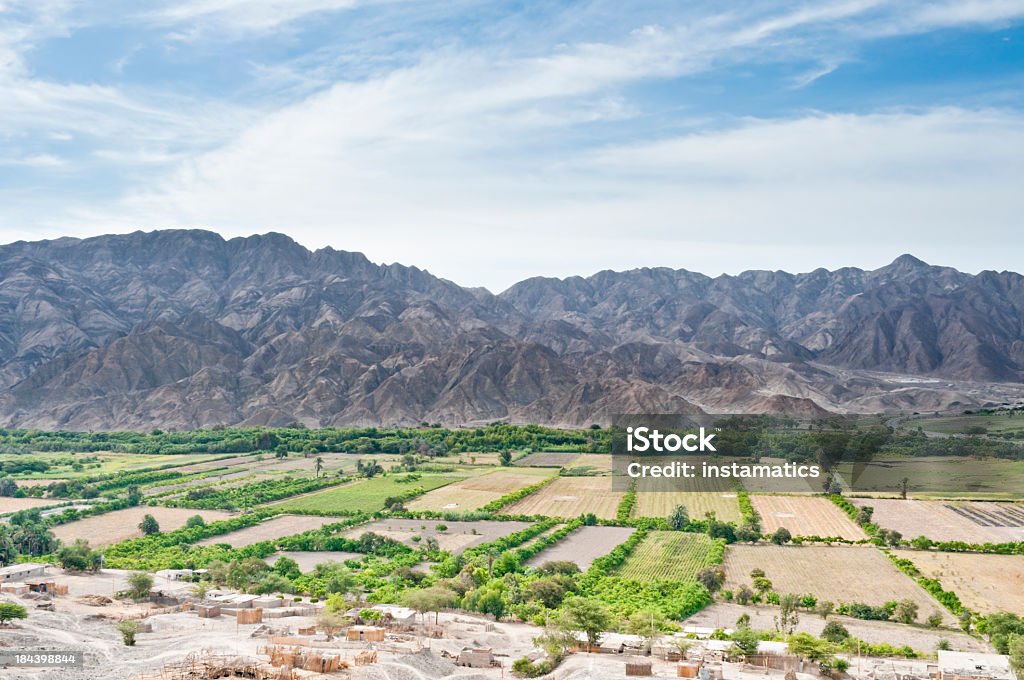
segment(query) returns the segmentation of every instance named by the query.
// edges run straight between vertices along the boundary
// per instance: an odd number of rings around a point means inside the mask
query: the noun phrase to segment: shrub
[[[116,625],[116,629],[120,632],[125,646],[134,646],[136,641],[135,639],[138,631],[138,622],[133,620],[126,620],[120,622]]]

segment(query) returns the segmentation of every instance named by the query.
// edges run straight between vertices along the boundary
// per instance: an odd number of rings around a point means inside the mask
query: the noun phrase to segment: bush
[[[838,644],[843,642],[850,637],[849,631],[840,623],[836,621],[829,621],[825,626],[820,637],[830,642]]]
[[[27,610],[24,606],[6,602],[0,602],[0,625],[4,625],[9,621],[19,619],[26,619],[28,615]]]
[[[135,638],[138,631],[138,625],[137,621],[131,620],[120,621],[116,626],[116,629],[120,632],[125,646],[134,646],[136,641]]]
[[[127,595],[135,600],[142,600],[148,598],[153,585],[153,578],[148,574],[144,572],[134,572],[128,578],[128,586]]]

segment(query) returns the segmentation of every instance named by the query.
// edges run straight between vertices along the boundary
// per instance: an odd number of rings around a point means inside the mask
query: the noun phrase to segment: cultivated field
[[[1024,537],[1024,505],[1003,503],[955,502],[891,499],[851,499],[855,505],[867,505],[874,508],[873,521],[883,528],[900,532],[907,539],[923,535],[938,541],[963,541],[973,543],[1023,541]]]
[[[655,531],[644,538],[625,562],[616,572],[617,576],[630,579],[644,581],[662,580],[689,581],[693,580],[697,572],[710,565],[709,555],[713,542],[707,535],[665,531]]]
[[[410,546],[422,545],[424,541],[431,538],[435,539],[441,549],[454,553],[458,553],[482,543],[493,541],[531,526],[528,522],[475,521],[471,522],[404,519],[388,519],[361,525],[343,534],[350,538],[357,538],[369,532],[387,537]]]
[[[935,611],[942,613],[948,622],[953,622],[952,616],[914,581],[899,571],[883,553],[871,546],[813,546],[731,545],[726,552],[726,579],[725,588],[734,590],[744,584],[752,586],[751,570],[762,569],[777,593],[811,594],[819,599],[836,602],[861,602],[874,606],[882,606],[886,601],[909,599],[918,604],[921,621]]]
[[[327,562],[343,563],[347,560],[360,560],[366,556],[360,553],[329,551],[287,551],[270,555],[265,561],[272,566],[282,557],[288,557],[296,561],[303,573],[311,572],[316,565]]]
[[[687,509],[689,516],[695,519],[702,519],[709,513],[713,513],[719,520],[738,522],[742,519],[735,492],[714,493],[710,492],[663,491],[665,492],[639,491],[637,495],[637,502],[632,512],[632,517],[667,517],[677,505],[682,505]]]
[[[188,518],[198,514],[208,522],[232,518],[232,513],[215,510],[202,510],[179,508],[167,508],[155,506],[137,506],[86,518],[54,527],[53,532],[57,538],[66,543],[70,543],[80,538],[88,540],[93,547],[115,543],[143,535],[137,526],[146,514],[152,515],[159,524],[162,532],[169,532],[183,527]]]
[[[528,455],[514,462],[514,466],[553,467],[565,467],[571,465],[576,459],[580,457],[580,453],[570,452],[536,452]]]
[[[540,481],[555,474],[554,469],[516,469],[502,468],[482,475],[436,489],[407,504],[409,510],[452,511],[470,511],[478,509],[502,496]]]
[[[839,508],[826,498],[799,496],[769,496],[753,495],[749,498],[761,518],[762,533],[771,533],[784,526],[794,536],[836,537],[851,540],[858,540],[866,537],[863,531]]]
[[[249,527],[225,534],[210,537],[197,542],[197,545],[229,544],[233,547],[238,548],[269,540],[301,533],[319,528],[324,525],[340,521],[335,517],[300,516],[292,515],[281,515]],[[182,511],[191,515],[196,511]]]
[[[968,608],[986,614],[998,611],[1008,611],[1024,616],[1024,557],[1013,555],[996,555],[961,553],[946,553],[904,550],[897,552],[899,556],[911,560],[925,576],[939,580],[944,589],[954,591]]]
[[[0,514],[4,514],[27,509],[50,506],[63,502],[65,502],[58,499],[17,498],[13,497],[0,497]]]
[[[887,458],[880,457],[864,465],[841,464],[837,470],[855,492],[893,496],[899,491],[900,481],[905,477],[909,480],[908,489],[911,497],[927,498],[1024,499],[1024,461],[989,458],[984,459],[944,457]]]
[[[508,514],[544,515],[555,517],[576,517],[584,513],[593,513],[600,518],[609,519],[615,518],[618,505],[625,492],[611,491],[612,481],[610,477],[562,477],[544,487],[503,511]]]
[[[142,454],[111,452],[72,453],[66,452],[42,452],[29,454],[0,454],[0,462],[14,459],[15,456],[44,461],[52,465],[48,471],[13,476],[17,481],[22,476],[32,479],[41,479],[50,478],[71,479],[87,476],[102,474],[196,464],[218,458],[216,454]],[[83,464],[82,470],[76,471],[71,467],[75,461]]]
[[[608,473],[612,472],[612,456],[609,454],[591,454],[578,454],[573,462],[567,466],[570,468],[592,468],[595,472]]]
[[[418,489],[424,492],[466,479],[469,473],[455,474],[422,474],[419,479],[403,482],[409,477],[405,475],[393,475],[357,480],[352,483],[299,497],[278,501],[272,505],[286,511],[305,512],[359,511],[372,512],[383,510],[386,498],[397,497]]]
[[[566,561],[573,562],[583,570],[588,569],[594,560],[608,553],[631,536],[635,529],[628,527],[614,527],[584,526],[574,532],[561,541],[539,553],[526,563],[530,566],[536,567],[551,561]]]

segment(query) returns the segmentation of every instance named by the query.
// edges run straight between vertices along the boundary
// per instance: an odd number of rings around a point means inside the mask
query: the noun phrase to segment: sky
[[[146,1],[0,0],[0,242],[184,227],[206,228],[230,237],[278,230],[305,245],[363,252],[374,261],[415,265],[461,284],[499,290],[530,276],[566,276],[647,266],[685,268],[714,275],[752,269],[875,268],[904,253],[967,271],[1024,269],[1024,0],[843,0],[727,2],[502,2],[498,0],[212,0]]]

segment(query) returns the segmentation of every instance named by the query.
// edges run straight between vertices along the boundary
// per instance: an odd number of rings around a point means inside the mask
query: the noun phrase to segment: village
[[[533,641],[543,630],[527,623],[497,622],[492,617],[452,610],[426,616],[407,607],[383,603],[350,610],[345,625],[325,627],[321,603],[299,597],[247,594],[227,589],[209,589],[198,598],[193,587],[194,570],[168,569],[156,572],[148,599],[139,603],[124,599],[129,571],[103,570],[88,574],[73,573],[44,563],[23,563],[0,568],[0,602],[18,603],[30,611],[29,617],[0,629],[0,651],[84,651],[84,664],[75,668],[1,668],[0,677],[11,680],[35,680],[123,678],[134,680],[193,680],[201,678],[239,677],[272,680],[329,677],[375,680],[483,679],[513,677],[511,662],[517,658],[540,659],[545,654]],[[590,678],[679,677],[712,680],[768,678],[816,680],[822,676],[816,664],[790,652],[786,641],[761,641],[755,655],[743,656],[730,639],[714,639],[716,627],[686,624],[681,631],[649,641],[635,635],[606,632],[591,646],[580,632],[576,649],[550,677],[565,680]],[[845,674],[830,674],[860,680],[1016,680],[1006,656],[980,651],[938,651],[934,659],[885,659],[851,656]],[[130,620],[136,638],[131,646],[123,644],[117,624]]]

